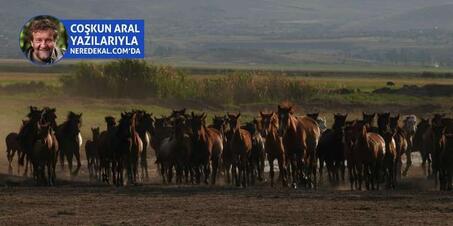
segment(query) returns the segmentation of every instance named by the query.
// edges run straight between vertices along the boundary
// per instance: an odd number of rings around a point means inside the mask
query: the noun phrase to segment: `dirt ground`
[[[65,179],[65,173],[59,172],[59,185],[55,187],[35,187],[29,178],[0,174],[0,225],[33,225],[37,224],[52,225],[181,225],[243,225],[260,224],[295,225],[327,225],[418,225],[423,224],[444,225],[453,224],[453,193],[434,191],[433,181],[425,179],[418,166],[411,169],[408,177],[402,179],[397,190],[365,191],[349,191],[348,186],[330,187],[325,183],[317,190],[294,189],[278,187],[272,188],[266,183],[243,189],[225,185],[210,186],[206,185],[161,185],[159,178],[153,169],[150,181],[141,185],[117,188],[112,186],[88,182],[85,169],[81,171],[81,176],[71,180]]]

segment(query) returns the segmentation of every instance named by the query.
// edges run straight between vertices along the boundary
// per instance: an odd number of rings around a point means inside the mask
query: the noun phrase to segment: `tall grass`
[[[184,100],[194,100],[220,104],[239,104],[261,102],[278,102],[284,100],[300,102],[316,94],[317,90],[303,81],[291,79],[285,76],[267,72],[255,71],[249,71],[233,72],[223,77],[196,79],[179,70],[169,66],[160,66],[152,65],[140,60],[120,60],[100,65],[84,63],[78,65],[70,76],[63,77],[61,81],[65,91],[75,95],[95,97],[134,98],[156,97],[161,98],[178,98]]]

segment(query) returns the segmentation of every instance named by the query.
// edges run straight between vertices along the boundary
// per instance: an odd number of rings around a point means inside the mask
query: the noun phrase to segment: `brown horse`
[[[17,151],[18,159],[17,157],[18,161],[19,161],[19,155],[22,153],[20,144],[18,138],[18,133],[14,132],[10,132],[5,139],[6,149],[7,158],[9,163],[8,170],[9,174],[12,174],[12,163],[13,159]],[[18,169],[18,174],[20,173],[19,162],[18,163],[17,165]],[[27,121],[22,121],[25,122]]]
[[[130,164],[132,175],[132,182],[134,185],[137,181],[138,176],[139,160],[142,155],[144,149],[143,142],[136,128],[137,122],[137,112],[131,112],[132,117],[131,118],[132,122],[131,126],[131,130],[132,148],[130,158]]]
[[[265,138],[265,150],[267,154],[267,157],[269,165],[270,172],[269,173],[271,185],[272,187],[274,183],[274,160],[277,159],[279,168],[280,176],[282,183],[284,187],[288,186],[287,181],[286,158],[285,152],[283,144],[282,139],[278,134],[279,123],[278,122],[278,116],[274,112],[266,114],[267,113],[260,112],[261,118],[261,123],[263,127],[263,134]]]
[[[383,161],[383,165],[384,175],[386,179],[386,187],[394,189],[396,185],[396,181],[398,172],[397,173],[399,161],[401,161],[400,156],[401,156],[398,152],[397,148],[397,144],[394,138],[398,135],[394,132],[389,130],[385,131],[382,136],[384,138],[385,144],[385,152]]]
[[[308,179],[308,183],[305,185],[317,187],[317,180],[316,176],[317,172],[317,165],[316,150],[320,135],[320,130],[317,122],[309,117],[296,117],[291,106],[282,106],[278,105],[279,131],[278,129],[279,134],[283,139],[284,148],[291,167],[291,173],[293,181],[293,187],[297,187],[297,183],[301,183]]]
[[[221,133],[217,129],[211,128],[206,127],[206,114],[197,115],[192,112],[190,119],[190,123],[192,131],[193,147],[191,155],[191,164],[192,168],[195,172],[196,183],[200,183],[201,178],[201,174],[200,170],[202,169],[205,177],[204,182],[208,185],[208,179],[211,173],[211,170],[209,165],[210,161],[212,166],[212,171],[211,184],[215,184],[216,182],[217,171],[218,169],[223,150],[223,139]]]
[[[82,138],[80,133],[80,129],[82,124],[82,113],[77,114],[72,111],[68,113],[66,121],[58,126],[56,130],[56,136],[58,140],[60,147],[60,164],[62,169],[64,169],[64,158],[66,157],[67,163],[68,161],[69,172],[71,176],[76,176],[81,167],[80,154],[80,149],[82,145]],[[73,172],[72,170],[73,158],[75,155],[77,163],[77,167]]]
[[[121,113],[121,117],[116,133],[114,151],[114,179],[116,186],[122,186],[124,183],[123,175],[123,171],[126,170],[128,184],[135,184],[137,181],[138,167],[138,163],[139,157],[143,149],[143,144],[141,140],[139,135],[135,129],[136,119],[136,113],[132,112]]]
[[[228,128],[228,118],[225,116],[214,116],[213,120],[213,124],[208,127],[210,127],[218,130],[221,134],[223,138],[223,149],[221,159],[221,167],[225,175],[225,183],[230,184],[234,182],[234,181],[231,177],[231,173],[233,161],[233,155],[230,146],[232,135],[231,131]]]
[[[360,122],[356,122],[354,127],[355,139],[356,157],[357,163],[356,161],[357,171],[360,173],[361,171],[366,183],[366,187],[368,190],[372,189],[373,191],[375,189],[379,190],[379,183],[380,173],[386,151],[385,147],[386,145],[384,140],[379,134],[367,131],[368,127],[367,123]],[[359,182],[359,189],[361,189],[361,180]],[[360,174],[358,179],[360,180]]]
[[[402,167],[402,156],[408,152],[409,145],[409,141],[410,139],[406,131],[399,126],[399,122],[400,114],[396,115],[398,116],[390,117],[390,122],[389,126],[391,131],[394,135],[393,137],[394,137],[396,147],[397,159],[397,164],[395,169],[396,175],[396,180],[400,178],[401,178],[402,172],[401,173]]]
[[[241,129],[239,118],[241,114],[239,113],[236,115],[228,113],[229,122],[230,128],[232,135],[230,146],[233,156],[233,175],[235,178],[236,186],[241,186],[246,187],[248,184],[248,176],[251,171],[248,166],[248,162],[251,155],[252,145],[252,139],[251,135],[247,130]]]
[[[98,147],[99,143],[100,131],[99,127],[95,127],[97,128],[91,128],[92,134],[92,140],[88,140],[85,144],[85,150],[87,162],[87,165],[89,172],[90,179],[95,178],[97,177],[99,170],[99,155],[98,151],[99,149]]]

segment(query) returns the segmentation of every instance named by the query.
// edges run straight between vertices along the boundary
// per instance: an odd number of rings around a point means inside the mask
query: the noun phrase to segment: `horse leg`
[[[273,187],[274,179],[274,170],[273,159],[269,158],[268,157],[269,168],[269,172],[271,187]],[[280,172],[282,175],[281,166],[280,168]],[[281,163],[279,159],[279,167]],[[284,181],[283,179],[282,177],[282,181]]]
[[[313,175],[313,183],[315,191],[317,188],[317,167],[316,158],[310,158],[312,159],[311,162],[310,166],[311,168],[311,172]]]
[[[7,152],[7,157],[9,165],[8,168],[8,173],[11,174],[12,174],[13,168],[12,170],[12,165],[13,155],[14,157],[13,149],[8,147],[7,146],[6,154]]]
[[[59,158],[60,156],[60,162],[61,170],[64,171],[64,161],[65,153],[64,149],[60,149]]]
[[[224,165],[223,169],[225,173],[224,172],[225,178],[225,182],[226,184],[230,184],[231,182],[231,180],[230,175],[231,177],[230,170],[231,166],[228,162],[227,164],[224,160],[223,165]]]
[[[323,158],[319,158],[319,165],[320,163],[319,168],[319,183],[322,184],[323,174],[324,162]]]
[[[29,157],[27,154],[25,162],[25,168],[23,176],[26,177],[27,177],[29,164],[30,160],[29,162]]]
[[[355,179],[354,174],[354,168],[352,162],[348,162],[348,171],[350,186],[351,191],[354,190],[354,183]]]
[[[408,148],[408,150],[406,150],[406,166],[402,174],[403,176],[407,176],[407,173],[412,164],[411,155],[411,149]]]
[[[240,171],[241,171],[240,175],[242,179],[241,182],[242,180],[242,185],[244,188],[247,187],[247,160],[243,159],[242,158],[240,165],[241,166]]]
[[[73,167],[72,163],[73,164],[72,160],[73,156],[71,154],[67,154],[69,155],[66,155],[66,158],[68,162],[69,174],[71,177],[71,179],[73,175],[72,172],[72,165]]]
[[[258,161],[249,161],[247,165],[248,165],[247,170],[249,172],[250,180],[250,185],[255,185],[255,180],[257,176],[258,165]]]
[[[147,162],[147,151],[145,148],[141,153],[140,158],[140,162],[142,177],[146,179],[150,178],[148,177]]]
[[[78,176],[77,175],[81,167],[80,153],[78,147],[77,147],[76,151],[74,153],[75,156],[77,161],[77,166],[76,170],[72,173],[74,176]]]
[[[264,180],[264,174],[265,162],[266,156],[264,152],[261,156],[260,160],[259,175],[259,180],[262,181]]]
[[[356,167],[357,167],[356,169],[357,179],[356,184],[357,182],[357,187],[359,191],[362,190],[362,185],[363,177],[365,176],[364,173],[364,169],[363,164],[359,163]]]
[[[211,184],[214,185],[215,185],[216,181],[217,173],[219,165],[219,159],[218,157],[214,157],[212,160],[212,169]]]
[[[48,161],[47,164],[47,175],[48,179],[47,177],[48,186],[53,186],[52,179],[52,170],[51,163],[52,165],[51,161]]]

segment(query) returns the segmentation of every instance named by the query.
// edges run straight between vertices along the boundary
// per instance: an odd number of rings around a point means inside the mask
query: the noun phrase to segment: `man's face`
[[[45,61],[49,59],[55,46],[54,31],[49,29],[50,30],[45,30],[37,31],[32,33],[33,39],[31,43],[33,50],[34,48],[33,54],[35,59],[42,61]]]

